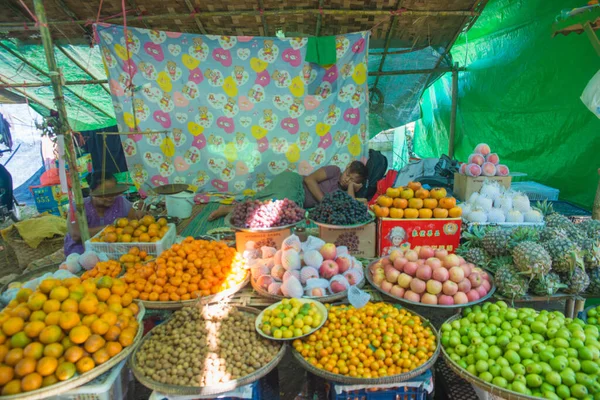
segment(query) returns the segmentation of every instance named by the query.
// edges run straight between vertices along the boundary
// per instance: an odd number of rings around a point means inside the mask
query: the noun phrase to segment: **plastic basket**
[[[340,394],[337,394],[332,386],[330,393],[329,400],[353,400],[357,399],[364,400],[394,400],[399,399],[422,400],[427,400],[427,392],[424,388],[408,387],[402,387],[378,390],[374,391],[362,389],[348,392],[344,392]]]
[[[125,399],[129,383],[129,372],[128,368],[123,368],[128,360],[124,360],[107,372],[101,375],[87,384],[57,396],[48,398],[51,400],[104,400]]]
[[[127,254],[131,248],[136,247],[141,251],[145,251],[149,255],[156,257],[169,248],[175,243],[176,237],[176,228],[174,224],[168,224],[169,229],[162,239],[160,241],[152,243],[133,243],[135,242],[125,243],[119,242],[115,243],[93,242],[90,240],[86,241],[85,248],[88,251],[93,251],[97,253],[105,253],[109,259],[118,260],[123,254]],[[99,232],[94,238],[100,237],[103,232]]]
[[[558,200],[560,191],[557,189],[549,187],[533,181],[526,181],[524,182],[515,182],[511,184],[511,189],[521,192],[526,194],[531,201],[540,200]]]
[[[148,400],[187,400],[193,398],[193,399],[212,400],[266,400],[262,395],[261,384],[262,379],[250,384],[236,389],[234,391],[227,393],[223,393],[217,397],[193,396],[184,395],[180,396],[174,395],[164,395],[154,390]],[[238,396],[242,392],[247,393],[251,392],[251,396]],[[231,396],[232,392],[236,394],[235,396]]]

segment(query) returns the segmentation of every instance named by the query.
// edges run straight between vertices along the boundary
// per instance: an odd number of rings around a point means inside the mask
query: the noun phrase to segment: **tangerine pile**
[[[42,281],[35,292],[30,289],[21,289],[14,300],[0,313],[0,383],[1,395],[10,395],[34,390],[70,379],[77,373],[82,374],[107,361],[121,352],[123,348],[133,344],[139,325],[135,317],[139,310],[132,298],[126,291],[127,286],[122,280],[105,277],[81,281],[78,277],[63,280],[49,279]]]
[[[120,262],[127,268],[131,268],[137,263],[150,261],[155,257],[148,255],[146,251],[142,251],[137,247],[133,247],[129,249],[128,254],[124,254],[119,258],[119,262]]]
[[[166,218],[159,218],[157,221],[152,215],[147,215],[138,220],[133,219],[121,218],[116,220],[114,225],[107,226],[100,234],[98,238],[94,238],[90,241],[99,242],[113,243],[117,242],[122,243],[151,243],[159,241],[167,233],[169,229]]]
[[[129,285],[129,293],[136,299],[154,301],[180,301],[193,299],[214,294],[235,286],[244,281],[247,274],[242,258],[236,250],[227,246],[224,242],[197,240],[189,236],[180,244],[175,244],[169,249],[165,251],[155,260],[144,265],[138,264],[128,270],[122,279]]]
[[[421,218],[425,219],[434,218],[459,218],[462,214],[462,209],[456,206],[456,198],[449,196],[444,188],[434,188],[430,190],[424,189],[419,182],[409,182],[406,187],[388,188],[385,194],[378,197],[376,203],[373,207],[373,211],[377,217],[399,219],[403,218],[408,219],[412,219]]]
[[[97,278],[105,276],[113,277],[117,277],[122,271],[122,267],[120,263],[113,260],[104,261],[98,262],[94,268],[83,273],[81,277],[82,280],[85,280],[89,278]]]
[[[436,338],[431,328],[423,325],[421,318],[412,314],[405,309],[399,309],[388,303],[370,303],[359,309],[346,305],[335,306],[325,305],[329,308],[328,319],[322,328],[302,340],[297,339],[293,343],[295,350],[314,366],[335,374],[367,379],[389,376],[408,372],[417,368],[431,358],[437,348]]]

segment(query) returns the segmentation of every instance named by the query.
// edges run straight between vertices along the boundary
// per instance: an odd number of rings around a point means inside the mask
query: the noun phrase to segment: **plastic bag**
[[[585,106],[595,115],[600,119],[600,71],[598,71],[590,81],[584,90],[581,96],[581,99]]]

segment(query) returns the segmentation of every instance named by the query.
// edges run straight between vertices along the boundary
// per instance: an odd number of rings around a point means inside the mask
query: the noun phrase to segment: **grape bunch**
[[[321,203],[309,211],[309,218],[317,222],[335,225],[351,225],[366,222],[371,218],[368,212],[368,208],[362,203],[353,198],[342,190],[326,194]]]
[[[354,252],[358,252],[359,248],[359,239],[355,232],[345,232],[338,236],[338,237],[334,244],[337,247],[342,246],[346,246],[349,252],[353,253]]]
[[[268,200],[264,201],[256,200],[247,200],[236,205],[232,212],[231,223],[236,227],[253,229],[264,228],[269,228],[293,224],[303,219],[305,214],[304,210],[298,206],[295,202],[287,199],[281,200]]]

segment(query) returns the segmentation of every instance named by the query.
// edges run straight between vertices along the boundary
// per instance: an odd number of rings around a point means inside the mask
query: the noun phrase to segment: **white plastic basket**
[[[527,181],[523,182],[513,182],[510,189],[521,192],[526,194],[531,201],[540,200],[558,200],[560,191],[557,189],[543,185],[539,183],[532,181]]]
[[[90,382],[89,383],[67,392],[61,395],[49,398],[49,400],[110,400],[123,399],[127,398],[126,394],[128,389],[130,378],[129,369],[124,367],[128,359],[125,359],[110,370]]]
[[[105,253],[109,259],[118,260],[122,255],[127,253],[131,248],[136,247],[141,251],[145,251],[149,255],[156,257],[169,248],[175,243],[176,237],[176,228],[174,224],[168,224],[169,229],[162,239],[160,241],[152,243],[125,243],[119,242],[115,243],[93,242],[90,240],[86,241],[85,246],[86,251],[93,251],[97,253]],[[99,232],[94,238],[101,236],[102,232]]]

